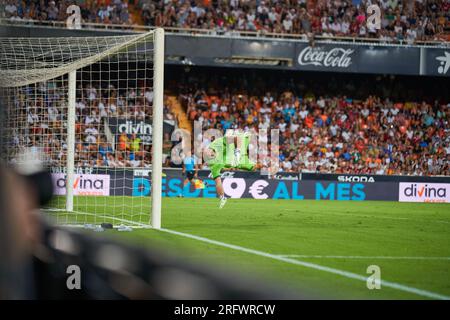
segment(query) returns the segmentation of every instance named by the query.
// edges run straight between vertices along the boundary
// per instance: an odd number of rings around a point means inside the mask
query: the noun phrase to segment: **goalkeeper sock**
[[[226,199],[225,195],[221,196],[220,199],[219,208],[222,209],[226,203],[227,201],[227,197]]]
[[[234,161],[233,166],[238,166],[239,162],[240,162],[240,158],[241,154],[239,149],[237,147],[234,152]]]

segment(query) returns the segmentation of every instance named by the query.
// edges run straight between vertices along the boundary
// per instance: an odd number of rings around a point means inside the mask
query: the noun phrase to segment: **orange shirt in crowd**
[[[197,114],[197,112],[194,108],[193,110],[191,110],[189,114],[189,118],[190,120],[194,120]]]
[[[128,140],[128,136],[127,138],[126,134],[122,134],[121,136],[120,134],[119,141],[119,150],[121,151],[125,151],[127,148]]]
[[[314,120],[312,116],[308,115],[305,119],[305,124],[308,128],[312,128],[313,126]]]
[[[109,5],[111,2],[111,0],[96,0],[97,4],[97,6],[105,5]]]
[[[358,140],[355,144],[355,148],[360,152],[362,152],[362,151],[364,148],[364,142],[362,140]]]

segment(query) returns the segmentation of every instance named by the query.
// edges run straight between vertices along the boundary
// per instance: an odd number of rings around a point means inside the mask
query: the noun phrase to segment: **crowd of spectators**
[[[128,7],[128,1],[120,0],[86,0],[82,1],[60,0],[44,1],[46,0],[0,0],[0,11],[4,13],[6,17],[13,21],[21,21],[26,23],[34,21],[65,21],[69,15],[74,13],[67,13],[67,9],[70,5],[77,4],[80,8],[81,20],[85,22],[107,24],[117,24],[130,25],[134,23]]]
[[[205,0],[195,1],[173,0],[171,1],[140,1],[146,25],[186,28],[197,28],[214,30],[219,33],[225,33],[233,31],[256,31],[262,34],[266,33],[335,36],[345,36],[371,38],[380,38],[386,42],[405,40],[410,41],[432,39],[444,33],[445,29],[449,27],[450,2],[446,0],[316,0],[289,0],[285,1],[269,0],[243,1],[244,0],[216,1]],[[368,15],[365,8],[373,3],[380,7],[381,29],[377,29],[367,22]]]
[[[285,0],[161,0],[157,1],[143,0],[130,1],[120,0],[49,1],[39,0],[0,0],[3,5],[6,17],[15,20],[65,21],[67,17],[66,8],[73,3],[80,5],[82,21],[106,24],[121,24],[126,25],[142,23],[147,26],[155,26],[198,29],[207,29],[214,33],[223,34],[248,31],[257,32],[263,35],[269,33],[304,35],[307,39],[316,35],[373,38],[378,38],[384,42],[393,42],[404,41],[410,43],[420,40],[448,40],[450,25],[450,0]],[[367,7],[372,4],[379,5],[381,24],[379,30],[368,21]],[[133,19],[128,6],[133,6],[138,12],[138,18]]]
[[[219,89],[208,87],[208,89],[189,90],[185,88],[180,97],[187,107],[188,116],[191,121],[202,121],[204,131],[213,127],[224,132],[228,129],[239,129],[256,133],[261,129],[280,129],[280,151],[279,160],[282,171],[334,173],[425,175],[450,175],[450,102],[429,102],[396,101],[371,95],[359,99],[355,99],[341,95],[314,95],[313,93],[301,94],[290,91],[267,92],[261,95],[239,94],[224,87]],[[264,167],[269,165],[267,154],[262,154],[260,160]]]
[[[153,93],[150,88],[143,86],[140,90],[128,89],[121,89],[110,83],[106,86],[90,82],[77,87],[75,134],[75,165],[83,167],[151,167],[151,130],[143,132],[127,129],[119,131],[119,125],[131,121],[135,129],[138,125],[151,124],[152,114]],[[44,156],[44,160],[51,166],[58,167],[65,167],[67,151],[67,88],[58,83],[47,82],[7,94],[12,101],[8,104],[11,108],[8,113],[12,144],[10,151],[18,151],[23,147],[27,147]],[[176,120],[166,99],[164,106],[164,121],[175,128]],[[166,140],[171,137],[165,135]]]
[[[223,74],[218,72],[213,80],[203,72],[201,80],[196,74],[185,77],[180,73],[168,70],[177,81],[169,79],[167,89],[178,96],[179,101],[186,109],[188,121],[201,121],[203,130],[214,128],[224,132],[228,129],[239,129],[256,133],[263,129],[278,129],[280,133],[280,171],[404,175],[450,175],[450,105],[447,93],[439,97],[429,90],[428,96],[434,96],[436,100],[430,101],[398,98],[397,93],[392,92],[386,97],[382,94],[368,94],[358,88],[349,90],[358,80],[349,80],[338,88],[326,85],[314,77],[305,81],[295,80],[289,81],[283,76],[276,77],[278,87],[268,86],[271,81],[266,81],[266,90],[256,78],[242,76],[236,79],[229,70]],[[153,94],[150,88],[141,82],[137,90],[113,81],[105,83],[93,81],[83,81],[77,88],[76,109],[75,161],[77,166],[88,167],[151,167],[151,144],[137,128],[120,133],[118,129],[121,120],[131,120],[135,123],[151,123]],[[32,147],[46,154],[51,166],[65,166],[67,150],[67,91],[63,82],[51,82],[14,90],[6,96],[13,100],[7,102],[12,141],[11,151],[21,147]],[[172,106],[166,96],[164,107],[164,120],[176,129],[179,120],[173,115]],[[165,165],[171,165],[170,156],[173,144],[167,131],[164,136],[163,149]],[[262,166],[269,166],[269,154],[259,153]],[[266,139],[270,149],[270,133]],[[441,91],[437,82],[432,85]],[[386,80],[386,86],[394,86]],[[406,90],[400,85],[401,92]],[[243,88],[239,83],[246,84]]]

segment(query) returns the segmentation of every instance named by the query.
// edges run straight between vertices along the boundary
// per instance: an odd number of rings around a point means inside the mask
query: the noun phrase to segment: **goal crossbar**
[[[101,37],[101,39],[94,37],[89,38],[81,37],[58,38],[55,44],[51,44],[56,40],[49,38],[0,38],[0,55],[2,58],[0,62],[0,69],[2,73],[0,80],[0,87],[6,87],[23,86],[39,82],[43,82],[69,73],[95,63],[103,59],[108,56],[119,53],[130,46],[134,46],[154,35],[159,29],[144,34],[120,36]],[[63,51],[60,57],[61,61],[56,60],[52,52],[45,52],[44,49],[51,50],[52,46],[57,47],[65,46],[65,50],[68,54],[65,57]],[[85,42],[88,50],[84,52],[80,49],[80,41]],[[94,49],[97,50],[97,54],[90,51]],[[111,48],[111,42],[115,43]]]

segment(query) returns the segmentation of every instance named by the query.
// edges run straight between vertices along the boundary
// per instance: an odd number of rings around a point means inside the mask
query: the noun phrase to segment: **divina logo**
[[[152,126],[142,121],[135,123],[132,121],[127,121],[124,123],[120,124],[118,128],[120,134],[124,132],[128,134],[134,134],[151,135],[152,133]]]
[[[449,202],[449,194],[450,184],[440,183],[399,183],[399,201],[414,202]]]
[[[74,180],[73,185],[74,195],[89,195],[98,196],[102,195],[105,196],[109,195],[110,183],[110,176],[101,174],[88,174],[84,175],[74,174]],[[66,175],[59,173],[57,174],[52,174],[55,195],[66,195]]]
[[[445,198],[446,196],[446,188],[439,188],[429,187],[427,184],[419,186],[416,184],[411,184],[411,186],[404,189],[404,192],[405,196],[412,197],[436,197]]]
[[[82,190],[83,189],[95,189],[100,190],[104,188],[104,180],[102,179],[97,179],[85,178],[84,179],[82,175],[75,177],[73,185],[73,188],[76,189]],[[56,183],[57,187],[61,188],[65,188],[66,186],[66,181],[65,177],[56,180]]]

